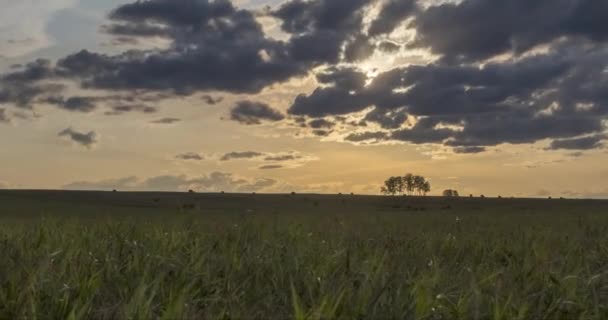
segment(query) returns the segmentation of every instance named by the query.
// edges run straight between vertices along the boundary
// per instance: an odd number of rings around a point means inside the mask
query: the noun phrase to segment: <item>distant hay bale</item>
[[[194,193],[194,190],[191,189],[187,192],[190,193]]]
[[[296,192],[291,192],[291,195],[296,195]]]
[[[114,192],[114,193],[118,191],[115,189],[113,189],[112,192]]]

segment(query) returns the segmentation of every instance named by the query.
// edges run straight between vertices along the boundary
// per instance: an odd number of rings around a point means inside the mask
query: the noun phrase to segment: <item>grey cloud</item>
[[[111,179],[95,182],[85,181],[75,182],[64,186],[63,189],[78,190],[111,190],[115,189],[125,191],[177,191],[196,190],[202,192],[217,192],[221,191],[232,192],[257,192],[266,190],[276,185],[277,181],[272,179],[264,178],[241,178],[229,173],[217,172],[212,173],[196,177],[190,177],[183,175],[168,175],[152,177],[145,179],[140,179],[135,176],[116,179]]]
[[[313,130],[312,133],[317,136],[322,137],[329,136],[332,132],[333,131],[325,130]]]
[[[563,149],[570,150],[584,150],[595,149],[603,146],[602,141],[608,138],[606,135],[596,135],[592,136],[579,138],[569,139],[553,140],[549,148],[553,150]]]
[[[159,110],[155,107],[149,106],[141,104],[121,104],[112,106],[110,111],[105,112],[105,115],[120,115],[125,113],[134,112],[139,112],[148,114],[157,112]]]
[[[223,97],[219,97],[215,98],[213,96],[207,95],[203,95],[201,98],[204,102],[210,105],[214,105],[219,103],[223,101],[224,98]]]
[[[334,127],[335,125],[336,124],[325,119],[316,119],[311,121],[308,124],[308,126],[314,129],[330,129]]]
[[[177,155],[176,155],[175,159],[184,160],[189,161],[187,160],[201,161],[205,159],[203,156],[197,153],[191,152],[189,152]]]
[[[72,141],[78,144],[87,148],[91,148],[93,146],[97,143],[97,134],[93,131],[86,133],[77,131],[70,128],[68,128],[58,133],[58,136],[63,137],[67,137]]]
[[[302,156],[295,154],[285,154],[281,155],[274,155],[268,156],[263,160],[268,161],[274,161],[279,162],[284,161],[297,160],[302,158]]]
[[[395,129],[399,128],[407,121],[408,117],[407,111],[403,108],[394,110],[389,110],[377,108],[370,112],[365,116],[364,120],[377,123],[383,128],[388,129]]]
[[[377,141],[385,140],[387,138],[387,134],[388,133],[379,131],[375,132],[369,131],[368,132],[356,133],[352,133],[345,137],[345,141],[356,142]]]
[[[7,123],[11,120],[8,114],[4,108],[0,108],[0,123]]]
[[[244,152],[232,152],[224,154],[220,159],[222,161],[226,161],[238,159],[248,159],[257,158],[263,156],[263,154],[259,152],[251,151],[246,151]]]
[[[416,1],[412,0],[388,0],[383,6],[379,14],[371,24],[368,32],[370,36],[376,36],[390,33],[410,16],[416,9]]]
[[[92,97],[70,97],[66,99],[63,97],[49,97],[45,102],[55,105],[63,109],[68,111],[79,112],[83,112],[85,113],[90,112],[96,109],[96,98]]]
[[[454,65],[442,63],[393,69],[374,78],[369,85],[362,87],[352,84],[360,82],[344,81],[343,71],[329,69],[329,74],[323,74],[322,85],[309,95],[299,95],[288,110],[291,114],[315,117],[335,115],[345,115],[375,106],[374,110],[366,116],[365,120],[375,122],[387,129],[397,129],[411,115],[421,119],[414,127],[392,131],[390,139],[415,143],[435,143],[458,147],[480,147],[511,143],[515,144],[530,143],[548,138],[563,139],[604,131],[602,121],[608,116],[608,94],[605,89],[608,84],[608,74],[602,71],[608,67],[608,50],[602,47],[592,50],[578,48],[575,43],[556,48],[552,52],[528,57],[520,60],[486,64],[483,68],[475,65]],[[549,109],[554,103],[558,108]],[[588,106],[581,110],[580,104]]]
[[[264,121],[278,121],[282,120],[286,117],[278,111],[263,103],[250,101],[239,101],[231,111],[231,119],[238,122],[249,125],[255,125],[260,124]]]
[[[271,170],[280,169],[284,167],[281,165],[264,165],[259,167],[260,170]]]
[[[401,46],[395,43],[388,41],[384,41],[380,43],[379,43],[377,47],[378,49],[379,50],[386,53],[393,53],[397,51],[401,48]]]
[[[322,62],[327,63],[337,63],[340,59],[343,45],[361,33],[363,18],[363,9],[372,1],[368,0],[315,0],[309,1],[293,0],[284,4],[271,14],[280,19],[282,31],[293,34],[288,49],[291,55],[295,60],[316,63]]]
[[[520,54],[540,44],[544,44],[561,37],[580,37],[600,42],[608,39],[608,31],[602,26],[608,19],[608,2],[592,0],[542,0],[538,1],[514,0],[503,2],[480,0],[466,0],[459,3],[447,3],[437,6],[433,6],[417,15],[415,25],[418,36],[415,45],[429,47],[436,53],[444,55],[445,59],[453,61],[486,59],[502,53],[510,52]]]
[[[151,121],[150,122],[150,123],[157,124],[171,124],[176,123],[181,121],[182,120],[178,118],[166,117],[164,118],[159,119]]]
[[[486,151],[486,147],[468,146],[466,147],[457,147],[453,149],[454,152],[460,154],[472,154],[481,153]]]

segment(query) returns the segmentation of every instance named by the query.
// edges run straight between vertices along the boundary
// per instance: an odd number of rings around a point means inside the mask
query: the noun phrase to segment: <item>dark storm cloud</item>
[[[8,114],[4,108],[0,108],[0,123],[6,123],[10,122],[10,119]]]
[[[155,107],[149,106],[141,104],[121,104],[112,106],[110,111],[105,112],[105,115],[120,115],[125,113],[134,112],[139,112],[148,114],[157,112],[159,110]]]
[[[294,154],[286,154],[282,155],[276,155],[268,156],[263,159],[266,161],[271,161],[280,162],[285,161],[298,160],[302,158],[302,156]]]
[[[378,141],[384,140],[388,137],[386,132],[376,131],[378,132],[367,131],[369,132],[355,133],[350,134],[344,138],[346,141],[355,142]]]
[[[63,97],[49,97],[45,102],[55,105],[62,109],[69,111],[78,112],[83,112],[85,113],[90,112],[96,109],[96,98],[92,97],[70,97],[66,99]]]
[[[563,37],[578,37],[600,42],[608,40],[608,29],[604,27],[608,18],[608,2],[593,0],[541,0],[537,1],[521,0],[501,1],[501,2],[482,0],[467,0],[457,4],[449,3],[431,7],[417,15],[414,24],[418,34],[416,45],[430,47],[434,53],[440,54],[450,61],[486,59],[499,54],[509,52],[520,54],[536,46]]]
[[[151,0],[126,4],[115,9],[109,16],[115,23],[105,29],[112,31],[120,30],[120,35],[134,37],[167,34],[172,42],[171,49],[148,52],[144,54],[125,54],[113,57],[94,57],[94,63],[103,65],[101,72],[90,79],[90,84],[97,87],[112,89],[143,89],[158,90],[165,89],[188,93],[197,90],[220,90],[225,91],[255,93],[267,86],[307,72],[307,66],[294,61],[288,51],[285,43],[267,38],[252,12],[236,8],[227,0],[210,1],[188,0],[177,1],[165,0]]]
[[[379,14],[371,24],[368,32],[370,36],[376,36],[390,33],[410,16],[416,10],[416,1],[412,0],[388,0],[383,6]]]
[[[370,57],[375,51],[376,47],[370,40],[367,36],[359,35],[347,44],[344,53],[344,59],[348,62],[352,62],[361,61],[366,59]]]
[[[336,124],[325,119],[316,119],[311,121],[308,124],[308,126],[314,129],[330,129],[334,127],[335,125]]]
[[[472,154],[481,153],[486,151],[486,148],[484,147],[468,146],[470,147],[457,147],[453,149],[454,152],[460,154]]]
[[[181,154],[175,156],[176,159],[190,161],[188,160],[201,161],[205,159],[202,155],[192,152],[189,152]]]
[[[315,63],[337,63],[340,59],[343,45],[348,41],[353,41],[361,32],[363,20],[363,10],[372,0],[314,0],[310,1],[292,0],[280,6],[277,10],[273,11],[272,15],[280,19],[282,30],[293,35],[289,43],[289,51],[294,60]],[[366,41],[364,40],[354,47],[360,48],[365,46]]]
[[[392,110],[388,110],[379,108],[375,108],[374,110],[370,112],[365,116],[364,120],[377,123],[384,129],[396,129],[401,127],[405,122],[408,118],[408,114],[407,114],[405,109],[403,108]]]
[[[223,97],[219,97],[215,98],[213,96],[209,95],[203,95],[201,98],[203,101],[209,105],[214,105],[219,103],[223,101],[224,99]]]
[[[87,133],[79,132],[70,128],[68,128],[58,133],[58,136],[68,138],[72,141],[78,144],[87,148],[90,148],[97,143],[97,136],[95,132],[91,131]]]
[[[31,108],[34,103],[38,98],[46,96],[50,94],[56,94],[64,89],[64,85],[48,83],[40,83],[40,81],[49,79],[55,77],[55,72],[50,61],[43,59],[39,59],[1,76],[0,77],[0,103],[9,103],[22,108]]]
[[[366,95],[356,94],[364,89],[365,82],[367,78],[365,74],[354,69],[348,68],[331,68],[317,75],[317,80],[325,86],[317,88],[312,94],[307,96],[302,94],[296,97],[295,101],[289,109],[289,113],[293,115],[307,115],[313,117],[321,117],[329,115],[343,115],[363,110],[370,105],[371,101]]]
[[[366,86],[357,86],[358,81],[343,81],[351,78],[355,71],[349,71],[350,77],[343,77],[344,70],[331,69],[323,74],[319,81],[323,84],[309,95],[299,95],[288,110],[291,114],[315,117],[349,114],[376,106],[363,120],[379,123],[384,129],[398,129],[411,114],[420,120],[412,127],[391,132],[391,139],[416,143],[439,143],[459,147],[480,147],[511,143],[515,144],[530,143],[549,138],[562,139],[604,131],[603,119],[608,115],[608,73],[604,71],[608,66],[608,48],[580,48],[574,43],[561,46],[546,54],[532,56],[516,61],[490,63],[482,67],[466,64],[459,66],[441,63],[394,69],[379,75]]]
[[[181,121],[181,119],[177,118],[167,117],[156,120],[150,121],[150,123],[157,124],[171,124],[176,123]]]
[[[608,113],[608,7],[608,2],[593,0],[516,0],[508,1],[470,0],[432,5],[426,10],[411,0],[291,0],[261,13],[237,8],[228,0],[150,0],[121,5],[111,12],[104,31],[127,41],[163,36],[170,44],[164,49],[132,50],[113,55],[82,50],[57,61],[37,60],[0,76],[0,102],[26,108],[45,100],[71,111],[92,111],[96,102],[111,101],[109,115],[132,111],[147,112],[152,110],[133,106],[162,99],[199,93],[207,104],[219,103],[221,98],[212,98],[209,93],[256,93],[275,84],[314,73],[320,86],[311,93],[298,95],[289,108],[289,118],[267,105],[250,101],[240,102],[231,112],[231,119],[246,124],[259,124],[265,121],[295,121],[306,128],[309,120],[315,136],[328,136],[334,129],[349,142],[386,139],[414,143],[435,143],[454,147],[456,151],[473,151],[505,143],[520,144],[551,139],[555,147],[570,146],[599,147],[601,143],[582,139],[603,134]],[[376,50],[393,55],[404,46],[411,48],[428,48],[441,59],[426,65],[400,66],[371,78],[357,68],[344,66],[368,57]],[[110,95],[138,97],[131,100],[76,97],[55,98],[65,96],[62,85],[52,82],[74,81],[85,89],[102,89]],[[265,34],[255,15],[268,14],[278,19],[281,29],[289,36],[288,40],[277,40]],[[397,44],[389,35],[406,21],[417,35],[413,43]],[[343,132],[343,126],[359,127],[378,125],[385,131],[362,133]],[[343,116],[339,128],[323,126],[323,118]],[[363,18],[365,11],[378,4],[379,16]],[[535,54],[529,51],[543,45]],[[501,59],[486,60],[502,54]],[[360,113],[369,110],[362,118]]]
[[[264,121],[269,121],[274,122],[282,120],[286,117],[278,111],[263,103],[250,101],[239,101],[231,111],[230,114],[231,119],[238,122],[249,125],[255,125],[260,124]]]
[[[563,149],[570,150],[586,150],[598,148],[603,146],[602,141],[607,139],[608,136],[604,135],[595,135],[593,136],[571,139],[553,140],[549,148],[553,150]]]
[[[393,53],[397,51],[401,48],[400,45],[397,44],[393,42],[388,41],[384,41],[380,43],[377,46],[380,51],[387,53]]]
[[[226,161],[238,159],[251,159],[260,157],[264,155],[263,153],[252,151],[247,151],[243,152],[232,152],[224,154],[220,159],[222,161]]]
[[[322,137],[329,136],[332,132],[333,131],[325,130],[313,130],[312,133],[316,136]]]
[[[259,167],[260,170],[271,170],[280,169],[284,167],[281,165],[264,165]]]

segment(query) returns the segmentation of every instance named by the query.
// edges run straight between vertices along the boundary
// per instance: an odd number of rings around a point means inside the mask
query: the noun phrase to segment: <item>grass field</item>
[[[608,319],[608,202],[585,200],[564,200],[378,197],[342,195],[261,195],[15,191],[1,191],[0,202],[0,319],[335,319]]]

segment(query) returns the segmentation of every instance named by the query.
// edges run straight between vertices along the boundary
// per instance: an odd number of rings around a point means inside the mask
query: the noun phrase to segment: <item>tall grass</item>
[[[608,219],[600,215],[544,214],[515,214],[511,215],[419,213],[415,214],[333,215],[288,215],[264,214],[213,216],[186,215],[145,218],[104,218],[83,220],[71,218],[45,218],[5,222],[0,228],[0,319],[266,319],[270,318],[323,319],[608,319]]]

